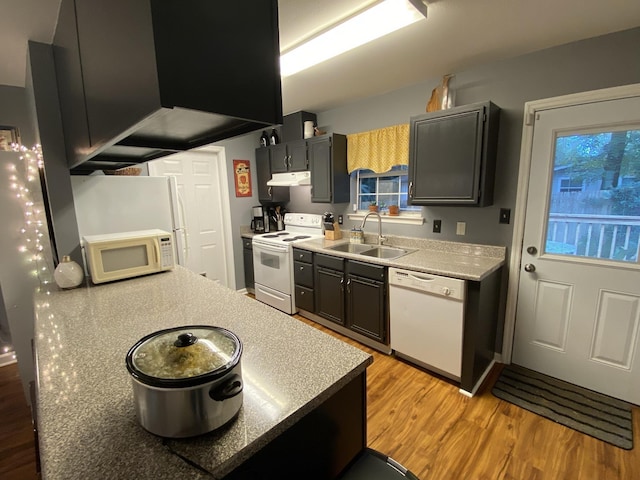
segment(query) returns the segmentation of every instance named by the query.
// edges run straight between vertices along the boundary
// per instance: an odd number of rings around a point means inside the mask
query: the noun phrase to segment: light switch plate
[[[459,235],[465,235],[466,233],[466,222],[457,222],[456,229],[456,234]]]

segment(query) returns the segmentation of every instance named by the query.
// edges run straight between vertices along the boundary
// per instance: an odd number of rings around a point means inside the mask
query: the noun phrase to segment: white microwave
[[[172,233],[157,229],[98,235],[88,235],[83,238],[83,242],[87,264],[92,282],[96,284],[160,272],[173,269],[175,265],[174,248],[174,241]]]

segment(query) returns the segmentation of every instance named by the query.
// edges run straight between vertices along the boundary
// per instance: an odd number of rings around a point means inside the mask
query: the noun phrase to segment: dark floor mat
[[[627,403],[515,365],[506,365],[492,390],[494,396],[580,432],[627,450],[633,449],[633,430],[631,405]]]

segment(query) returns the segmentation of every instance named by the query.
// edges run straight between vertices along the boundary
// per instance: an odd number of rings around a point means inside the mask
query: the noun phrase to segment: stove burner
[[[263,237],[261,238],[276,238],[280,235],[278,234],[266,234],[261,236]]]
[[[287,242],[311,238],[309,235],[299,235],[294,237],[283,239],[283,241]]]

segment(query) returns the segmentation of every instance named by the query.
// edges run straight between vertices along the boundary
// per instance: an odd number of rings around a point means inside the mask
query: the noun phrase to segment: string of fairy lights
[[[9,164],[10,172],[9,178],[10,182],[10,189],[14,191],[16,200],[21,203],[24,216],[24,224],[20,230],[22,240],[17,250],[24,255],[25,261],[29,263],[32,269],[31,274],[39,279],[44,284],[50,283],[51,277],[50,267],[47,263],[44,253],[48,240],[46,217],[40,193],[40,178],[39,171],[43,166],[42,148],[38,143],[30,149],[20,144],[13,143],[11,146],[13,151],[20,154],[19,159],[24,169],[24,173],[20,172],[17,164]]]

